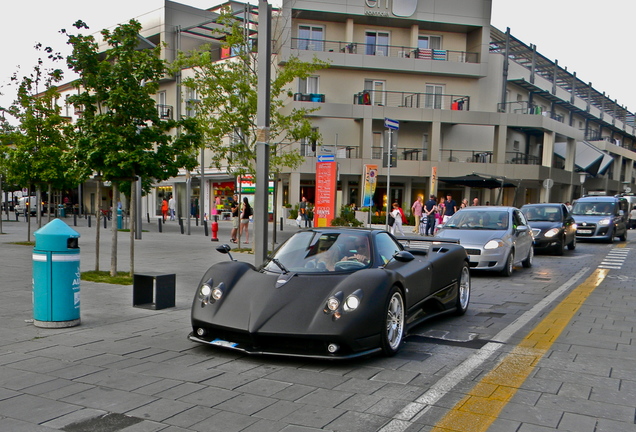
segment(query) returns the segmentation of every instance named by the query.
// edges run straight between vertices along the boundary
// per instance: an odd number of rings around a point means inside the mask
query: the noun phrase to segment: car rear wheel
[[[620,237],[619,235],[619,240],[623,242],[627,241],[627,232],[625,229],[625,231]]]
[[[458,282],[458,288],[456,306],[456,315],[464,315],[468,308],[469,303],[470,299],[471,285],[471,281],[469,267],[468,263],[464,263],[461,270]]]
[[[503,275],[508,277],[512,275],[513,270],[514,266],[514,250],[511,250],[505,265],[501,272]]]
[[[530,247],[528,254],[525,260],[522,261],[522,264],[524,268],[531,268],[533,264],[534,251],[533,247]]]
[[[403,341],[404,333],[405,316],[404,301],[401,291],[394,285],[389,296],[386,307],[386,316],[385,327],[382,336],[382,349],[384,354],[388,356],[394,356],[399,350]]]

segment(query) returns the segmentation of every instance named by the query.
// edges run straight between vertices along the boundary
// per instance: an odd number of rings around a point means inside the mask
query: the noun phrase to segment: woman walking
[[[391,234],[395,235],[397,230],[401,234],[399,235],[404,236],[404,233],[402,227],[403,221],[403,217],[402,219],[403,214],[400,208],[398,203],[393,203],[393,209],[390,214],[394,218],[394,222],[391,228]]]
[[[240,236],[242,237],[245,231],[245,239],[244,244],[249,244],[249,223],[250,217],[253,213],[247,197],[244,197],[241,211],[240,222]]]

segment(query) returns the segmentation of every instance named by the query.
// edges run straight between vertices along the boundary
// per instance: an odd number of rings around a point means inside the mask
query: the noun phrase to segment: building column
[[[372,159],[372,148],[374,144],[373,130],[372,127],[373,122],[373,118],[365,116],[362,120],[361,125],[362,130],[360,146],[361,150],[361,155],[362,159]]]
[[[613,176],[612,180],[616,181],[621,182],[621,174],[623,167],[623,161],[624,157],[620,155],[616,155],[614,162],[613,162],[618,169],[614,169],[613,172]]]
[[[300,174],[301,173],[297,172],[290,173],[289,186],[289,202],[293,205],[301,201],[300,190]]]
[[[348,43],[352,43],[354,40],[354,21],[351,17],[346,20],[345,35],[345,41]]]
[[[432,170],[436,170],[441,157],[441,121],[433,121],[430,126],[429,143],[429,159],[431,162]],[[433,193],[436,197],[439,184],[438,175],[431,173],[429,180],[429,195]]]
[[[493,163],[498,164],[506,164],[506,155],[507,133],[507,124],[501,124],[499,125],[495,125],[494,131],[493,154]]]
[[[576,144],[576,140],[572,138],[568,138],[566,146],[565,171],[571,172],[571,179],[565,190],[566,201],[572,202],[573,198],[574,188],[573,182],[575,173],[575,164]]]
[[[552,167],[554,155],[554,146],[555,136],[554,132],[550,131],[546,131],[544,134],[542,153],[542,166]]]

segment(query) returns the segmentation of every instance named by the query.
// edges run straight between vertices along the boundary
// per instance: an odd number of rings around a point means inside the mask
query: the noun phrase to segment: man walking
[[[426,215],[427,219],[427,224],[426,228],[425,235],[434,235],[434,231],[436,220],[435,213],[437,209],[437,201],[435,195],[431,194],[429,200],[428,199],[424,206],[424,211]]]
[[[452,199],[452,195],[448,193],[446,201],[445,211],[443,219],[443,223],[445,223],[450,217],[454,215],[457,210],[457,206],[456,202]]]
[[[171,195],[168,204],[170,220],[173,221],[175,220],[175,200],[173,195]]]
[[[416,200],[413,204],[411,210],[412,215],[415,217],[415,226],[412,232],[415,233],[419,233],[419,230],[420,220],[422,216],[422,208],[423,210],[422,197],[418,196]]]

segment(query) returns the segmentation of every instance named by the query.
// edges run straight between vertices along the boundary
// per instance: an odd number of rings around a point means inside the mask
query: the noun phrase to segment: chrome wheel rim
[[[470,273],[468,267],[464,266],[461,274],[458,291],[459,301],[459,305],[461,310],[465,310],[468,306],[470,295]]]
[[[395,292],[391,298],[388,307],[387,313],[386,330],[387,340],[389,345],[392,350],[397,350],[401,342],[404,329],[404,308],[402,296],[399,292]]]

